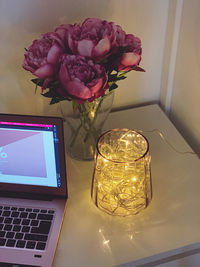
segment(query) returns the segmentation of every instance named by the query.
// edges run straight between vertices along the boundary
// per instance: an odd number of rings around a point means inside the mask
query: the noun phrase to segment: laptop
[[[67,186],[63,126],[63,119],[55,117],[47,117],[23,115],[0,114],[0,267],[20,267],[24,266],[39,267],[48,267],[52,266],[55,252],[64,215],[67,197]]]

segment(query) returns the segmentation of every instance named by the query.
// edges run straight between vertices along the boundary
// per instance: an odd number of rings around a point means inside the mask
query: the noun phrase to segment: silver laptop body
[[[0,267],[10,267],[33,266],[52,267],[55,252],[64,215],[67,197],[67,189],[66,172],[63,130],[63,123],[61,118],[20,115],[0,114]]]

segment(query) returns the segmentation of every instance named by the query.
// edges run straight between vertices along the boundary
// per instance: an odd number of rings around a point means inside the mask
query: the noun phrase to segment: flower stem
[[[96,109],[94,117],[91,124],[90,123],[89,128],[86,135],[84,139],[84,142],[86,142],[88,138],[91,133],[91,131],[97,118],[98,113],[100,109],[101,105],[103,101],[103,99],[102,97]],[[95,135],[96,130],[94,129],[93,130]]]
[[[79,132],[82,126],[82,124],[80,124],[76,131],[74,136],[70,145],[70,147],[74,147],[73,146],[75,142]]]

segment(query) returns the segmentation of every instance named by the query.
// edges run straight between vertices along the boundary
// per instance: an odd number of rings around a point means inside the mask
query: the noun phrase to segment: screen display
[[[12,122],[0,121],[0,183],[6,183],[30,185],[57,187],[61,187],[61,182],[60,167],[58,139],[57,129],[56,125],[30,123]]]

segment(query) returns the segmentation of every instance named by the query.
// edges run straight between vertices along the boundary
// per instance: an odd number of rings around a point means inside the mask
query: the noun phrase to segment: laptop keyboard
[[[22,207],[8,206],[4,206],[0,205],[0,247],[14,247],[22,249],[28,249],[45,250],[50,230],[54,215],[54,210],[48,209],[28,208]]]

